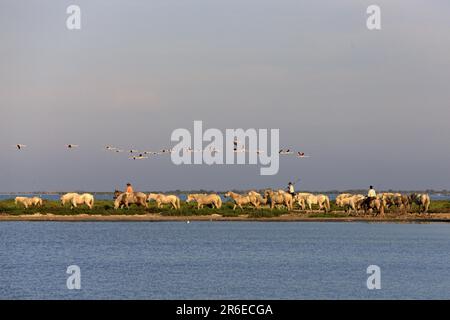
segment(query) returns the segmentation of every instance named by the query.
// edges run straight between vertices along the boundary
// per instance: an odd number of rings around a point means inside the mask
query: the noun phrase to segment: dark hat
[[[131,184],[129,183],[127,183],[127,186],[131,186]]]

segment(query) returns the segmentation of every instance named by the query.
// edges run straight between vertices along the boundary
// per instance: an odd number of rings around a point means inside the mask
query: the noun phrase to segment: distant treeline
[[[143,191],[141,192],[150,193],[150,192],[157,193],[177,194],[200,193],[218,193],[220,194],[225,193],[228,191],[232,191],[236,193],[246,193],[251,190],[242,190],[234,189],[221,191],[201,189],[195,190],[180,190],[176,190],[162,191],[161,190]],[[75,190],[73,191],[66,191],[62,192],[56,191],[44,191],[22,192],[5,192],[0,194],[7,195],[25,194],[46,195],[60,195],[64,194],[68,192],[85,193],[90,193],[96,195],[112,195],[114,192],[95,192],[89,191]],[[433,194],[450,195],[450,190],[436,190],[432,189],[422,190],[397,190],[390,189],[386,190],[378,190],[378,192],[401,193],[405,194],[412,193],[424,193]],[[327,194],[336,194],[345,193],[360,194],[364,194],[368,191],[365,189],[358,189],[338,190],[318,191],[304,190],[300,189],[295,191],[299,192],[303,192]],[[257,192],[263,193],[265,189],[256,189]]]

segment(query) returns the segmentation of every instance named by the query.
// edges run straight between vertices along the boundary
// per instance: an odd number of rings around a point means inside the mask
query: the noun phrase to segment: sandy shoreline
[[[0,214],[0,222],[5,221],[36,221],[87,222],[91,221],[120,222],[136,222],[140,221],[145,222],[163,222],[178,221],[182,222],[191,221],[247,221],[270,222],[364,222],[378,222],[415,223],[442,222],[450,222],[450,214],[446,213],[437,213],[430,216],[420,216],[416,215],[391,217],[371,217],[367,216],[359,217],[309,217],[305,214],[292,213],[274,217],[263,217],[255,218],[244,215],[233,217],[224,217],[218,214],[208,215],[184,216],[164,216],[157,214],[127,215],[91,215],[87,214],[71,215],[38,214],[18,215],[14,215]]]

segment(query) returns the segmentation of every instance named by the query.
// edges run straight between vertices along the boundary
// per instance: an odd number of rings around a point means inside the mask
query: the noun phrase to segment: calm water
[[[450,298],[450,224],[379,224],[357,223],[313,223],[221,222],[163,222],[157,223],[137,222],[1,222],[0,227],[0,298],[34,298],[93,299],[106,298],[195,299],[224,298],[275,299],[334,298],[338,299],[407,298]],[[380,265],[382,289],[369,291],[366,287],[366,267],[372,264]],[[66,285],[66,267],[73,264],[81,267],[81,290],[67,290]]]

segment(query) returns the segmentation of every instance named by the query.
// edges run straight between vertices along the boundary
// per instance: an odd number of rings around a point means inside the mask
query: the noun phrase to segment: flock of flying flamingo
[[[151,156],[161,155],[165,154],[169,154],[173,152],[173,149],[169,148],[156,151],[145,151],[132,149],[128,150],[123,149],[110,145],[104,146],[104,150],[117,153],[122,153],[126,152],[130,155],[129,159],[134,160],[140,160],[147,159]],[[310,156],[304,153],[299,151],[295,152],[290,149],[279,149],[279,155],[294,155],[298,158],[307,158]],[[234,152],[237,153],[245,152],[249,152],[244,145],[240,145],[239,141],[235,139],[234,144]],[[189,153],[202,152],[204,150],[197,149],[187,148],[183,150]],[[214,147],[210,146],[207,150],[213,154],[217,153],[222,151]],[[70,149],[74,149],[80,146],[76,144],[66,144],[64,148]],[[17,144],[13,145],[18,149],[16,150],[21,150],[27,147],[27,145],[21,144]],[[260,150],[256,150],[257,154],[265,152]]]

